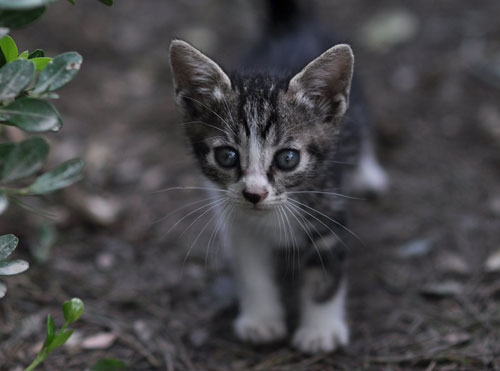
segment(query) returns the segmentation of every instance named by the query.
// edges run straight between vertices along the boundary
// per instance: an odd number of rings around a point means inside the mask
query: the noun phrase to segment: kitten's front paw
[[[338,348],[338,347],[347,345],[349,338],[349,330],[346,323],[341,320],[329,322],[322,325],[314,326],[301,326],[295,333],[292,342],[293,346],[305,353],[331,352]]]
[[[261,318],[248,315],[240,315],[236,320],[234,324],[234,329],[237,336],[242,340],[254,343],[267,343],[282,339],[286,336],[286,327],[284,321],[279,318]]]

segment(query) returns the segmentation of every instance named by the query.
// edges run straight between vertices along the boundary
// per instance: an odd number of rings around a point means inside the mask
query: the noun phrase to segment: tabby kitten
[[[240,313],[234,323],[235,334],[241,339],[255,343],[271,342],[286,337],[285,312],[276,278],[274,252],[280,249],[287,252],[279,265],[300,265],[301,278],[297,288],[300,304],[299,324],[292,337],[292,344],[301,351],[310,353],[331,351],[348,343],[349,335],[345,312],[346,283],[343,273],[344,246],[341,238],[348,231],[344,224],[344,199],[337,193],[343,190],[342,174],[346,162],[358,161],[353,178],[359,187],[363,185],[378,189],[385,187],[385,176],[375,160],[370,142],[363,133],[362,123],[342,119],[349,105],[354,58],[350,45],[342,44],[331,47],[292,76],[283,75],[278,72],[264,72],[226,74],[218,64],[184,41],[174,39],[169,50],[177,101],[186,121],[185,132],[204,175],[221,196],[218,206],[221,217],[228,218],[225,238],[238,283]]]

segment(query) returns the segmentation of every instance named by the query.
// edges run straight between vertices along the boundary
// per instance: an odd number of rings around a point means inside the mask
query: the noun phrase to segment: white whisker
[[[175,209],[166,215],[153,222],[153,224],[156,224],[166,219],[177,212],[190,206],[203,202],[213,200],[220,198],[220,196],[214,196],[212,197],[207,198],[200,200],[194,201],[186,204]]]
[[[226,233],[230,230],[233,224],[233,216],[237,211],[237,206],[233,203],[226,217],[226,221],[228,221],[226,224],[225,229]],[[220,245],[222,244],[220,243],[219,243],[216,248],[215,254],[215,258],[217,261],[217,257]]]
[[[225,196],[224,198],[220,198],[216,200],[202,206],[190,212],[183,217],[179,220],[171,227],[168,230],[164,235],[163,237],[164,237],[170,233],[176,226],[188,217],[196,212],[197,212],[205,208],[210,207],[210,208],[225,200],[226,198]]]
[[[317,221],[327,229],[343,246],[347,248],[347,246],[337,233],[336,233],[326,224],[321,220],[312,214],[305,210],[299,206],[292,203],[289,203],[289,205],[294,207],[295,208],[300,210],[308,215]]]
[[[341,223],[335,220],[323,213],[314,208],[311,207],[292,198],[287,198],[290,200],[317,213],[322,216],[326,218],[334,223],[349,233],[365,246],[364,242],[361,239],[358,235],[348,228]]]
[[[288,194],[318,194],[331,195],[341,197],[343,198],[357,200],[361,200],[365,201],[367,199],[360,198],[353,196],[346,195],[334,192],[318,191],[293,191],[289,192],[285,192]]]
[[[290,234],[291,243],[292,251],[292,272],[295,272],[295,254],[297,254],[298,258],[298,266],[300,269],[300,253],[298,243],[296,239],[295,233],[293,229],[289,219],[285,208],[282,208],[283,212],[284,217],[285,216]]]
[[[205,257],[205,265],[207,265],[210,248],[212,243],[216,237],[218,233],[220,228],[226,217],[226,211],[232,207],[232,205],[230,204],[225,204],[221,210],[220,209],[220,214],[217,220],[214,228],[212,232],[208,241]]]
[[[216,116],[221,120],[227,125],[228,125],[227,121],[225,120],[218,114],[206,105],[198,100],[195,99],[191,97],[185,96],[183,96],[183,97],[191,100],[199,104],[205,108]]]
[[[217,202],[217,201],[201,214],[194,219],[187,228],[185,228],[183,232],[179,235],[179,237],[183,236],[197,221],[212,210],[222,203],[222,204],[229,199],[226,197],[224,197]]]
[[[212,128],[221,132],[222,132],[228,136],[229,133],[226,131],[214,125],[201,121],[197,120],[199,121],[193,121],[181,123],[178,125],[183,126],[193,124],[201,124],[208,127]]]
[[[278,210],[281,221],[280,224],[280,232],[281,232],[281,227],[282,225],[284,240],[284,244],[286,252],[286,268],[288,271],[288,268],[290,260],[290,252],[291,246],[290,246],[287,232],[286,227],[285,220],[283,214],[283,208],[282,206],[278,206],[277,210]],[[280,243],[282,237],[281,233],[280,234]]]
[[[226,98],[223,94],[222,96],[226,111],[233,126],[226,125],[232,132],[235,136],[236,137],[238,136],[236,130],[237,125],[236,124],[234,120]],[[220,88],[222,92],[222,90],[219,85],[219,90]]]
[[[286,128],[288,134],[291,130],[297,127],[303,126],[314,121],[318,121],[318,122],[325,118],[326,118],[330,115],[324,115],[326,116],[319,117],[315,117],[309,120],[302,122],[299,123],[292,126],[288,128]]]
[[[326,279],[327,275],[326,269],[321,254],[321,253],[314,240],[310,231],[305,224],[299,220],[293,210],[286,205],[285,207],[289,210],[294,218],[295,218],[306,234],[311,242],[317,253],[322,267],[323,273]],[[305,220],[302,216],[302,220],[304,221]]]
[[[153,192],[156,193],[167,192],[175,190],[198,190],[215,191],[222,192],[231,193],[231,191],[218,188],[196,187],[198,186],[178,186],[176,187],[172,187],[160,190]]]
[[[214,215],[206,222],[204,226],[200,231],[195,239],[192,243],[187,252],[183,262],[183,270],[186,263],[190,253],[198,240],[204,231],[210,223],[210,222],[218,215],[214,213]],[[202,217],[204,215],[208,212],[216,206],[214,206],[202,213]],[[224,199],[223,202],[227,202],[227,199]],[[197,220],[200,218],[198,216]]]

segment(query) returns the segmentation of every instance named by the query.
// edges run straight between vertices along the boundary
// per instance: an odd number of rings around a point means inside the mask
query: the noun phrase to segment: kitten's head
[[[348,106],[353,66],[353,56],[350,46],[343,44],[332,47],[311,62],[297,74],[290,79],[270,75],[254,74],[246,76],[236,75],[230,78],[216,63],[186,42],[176,40],[171,43],[170,56],[177,101],[185,116],[185,131],[204,174],[219,187],[229,191],[228,196],[245,207],[256,209],[270,209],[286,200],[286,193],[293,190],[310,189],[315,180],[324,176],[325,164],[336,150],[336,141],[341,120]]]

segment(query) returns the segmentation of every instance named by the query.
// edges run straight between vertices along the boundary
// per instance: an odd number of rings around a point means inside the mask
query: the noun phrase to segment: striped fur
[[[272,341],[286,335],[284,312],[270,261],[273,248],[297,248],[303,264],[304,278],[297,290],[300,294],[301,320],[292,341],[295,346],[305,352],[329,351],[347,343],[348,333],[344,312],[346,284],[342,274],[344,252],[341,240],[344,233],[344,201],[321,192],[342,190],[342,174],[346,163],[355,163],[364,137],[363,120],[342,120],[348,107],[353,67],[353,56],[350,47],[344,44],[332,47],[301,69],[294,67],[288,75],[267,71],[227,74],[213,61],[185,42],[176,39],[171,46],[171,62],[178,103],[184,115],[186,135],[204,175],[219,188],[228,191],[227,196],[239,211],[232,216],[231,228],[227,233],[240,291],[240,314],[235,323],[236,334],[242,339],[258,343]],[[301,156],[296,168],[289,170],[280,169],[275,159],[280,150],[296,150]],[[215,157],[216,149],[230,147],[239,156],[237,166],[229,168],[220,165]],[[254,202],[244,194],[261,195]],[[281,233],[294,235],[283,239]]]

